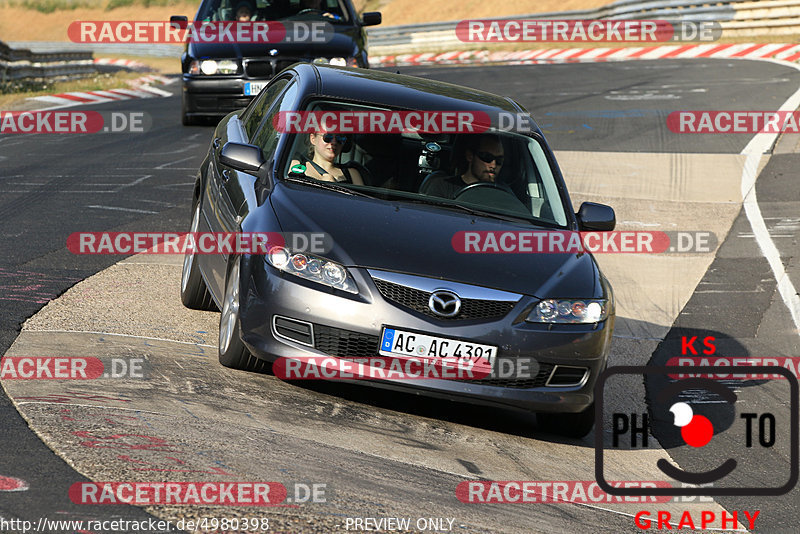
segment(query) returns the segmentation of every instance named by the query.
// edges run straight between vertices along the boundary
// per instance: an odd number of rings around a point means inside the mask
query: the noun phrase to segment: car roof
[[[343,67],[323,66],[306,63],[293,65],[292,69],[298,73],[303,93],[343,100],[383,105],[403,109],[436,110],[485,112],[494,118],[501,112],[517,114],[528,113],[511,99],[476,89],[418,77],[366,69]]]

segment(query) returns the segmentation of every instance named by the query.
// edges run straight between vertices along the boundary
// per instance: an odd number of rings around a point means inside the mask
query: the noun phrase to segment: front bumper
[[[361,292],[357,295],[340,292],[275,270],[259,256],[243,257],[240,308],[242,340],[256,357],[268,360],[314,356],[359,357],[377,356],[383,327],[387,326],[498,346],[498,358],[534,358],[539,365],[538,374],[530,379],[457,380],[437,379],[398,379],[368,380],[371,386],[412,392],[450,400],[531,411],[572,413],[582,411],[593,403],[593,387],[600,372],[605,368],[613,329],[613,316],[598,325],[546,325],[527,323],[521,320],[537,299],[525,296],[505,316],[488,320],[445,321],[431,318],[385,299],[365,269],[350,269]],[[316,335],[311,342],[302,343],[276,334],[274,319],[275,315],[310,323]],[[588,372],[583,379],[570,386],[544,386],[556,365],[562,368],[584,367]]]
[[[265,81],[263,80],[250,80],[239,77],[204,79],[183,75],[183,95],[184,111],[187,115],[199,117],[223,116],[233,111],[246,107],[256,95],[250,96],[244,94],[245,83],[252,81]]]

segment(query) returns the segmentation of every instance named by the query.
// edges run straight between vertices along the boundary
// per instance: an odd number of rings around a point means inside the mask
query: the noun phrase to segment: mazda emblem
[[[430,310],[437,315],[444,317],[454,317],[459,313],[461,306],[461,300],[458,295],[451,291],[447,290],[436,290],[430,296],[428,304]]]

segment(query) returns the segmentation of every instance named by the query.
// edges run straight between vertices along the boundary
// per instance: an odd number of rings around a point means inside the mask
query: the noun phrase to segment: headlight
[[[283,247],[273,247],[266,256],[267,262],[277,269],[322,284],[356,294],[358,290],[355,282],[351,275],[344,266],[326,259],[305,253],[294,253]]]
[[[353,67],[357,66],[356,58],[352,57],[336,57],[330,58],[321,57],[315,58],[312,62],[315,64],[323,65],[340,66],[348,66]]]
[[[189,74],[196,75],[202,74],[207,75],[224,74],[222,75],[235,74],[238,72],[238,62],[231,60],[220,60],[206,59],[204,60],[193,60],[190,65]]]
[[[337,66],[344,66],[353,67],[357,66],[356,58],[352,57],[335,57],[330,59],[330,65]]]
[[[547,299],[539,302],[529,314],[525,321],[539,323],[561,323],[584,324],[596,323],[605,320],[608,316],[608,301],[600,299],[594,300],[572,299]]]

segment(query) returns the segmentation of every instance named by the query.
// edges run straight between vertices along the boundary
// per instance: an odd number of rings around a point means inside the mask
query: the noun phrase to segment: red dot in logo
[[[709,419],[701,415],[695,415],[688,424],[681,428],[681,434],[685,442],[690,446],[699,448],[705,446],[711,439],[714,433],[713,426]]]

